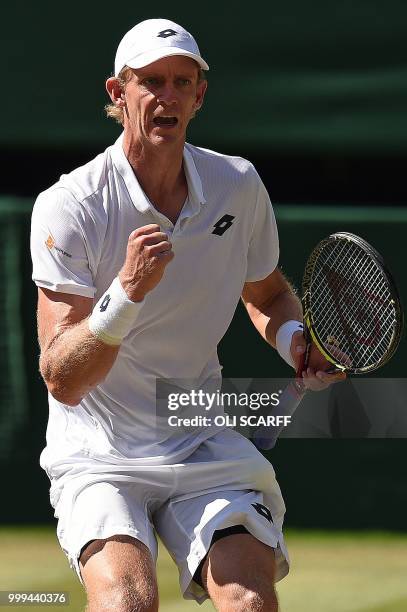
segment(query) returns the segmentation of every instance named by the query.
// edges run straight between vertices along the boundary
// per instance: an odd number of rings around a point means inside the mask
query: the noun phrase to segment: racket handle
[[[309,362],[310,353],[311,349],[311,344],[312,344],[309,338],[309,336],[305,335],[304,331],[304,336],[306,340],[306,348],[304,352],[300,357],[299,362],[296,373],[296,380],[300,379],[302,382],[302,372],[307,369]],[[304,326],[304,330],[306,329]]]
[[[279,404],[277,408],[278,412],[278,416],[292,416],[305,395],[306,391],[305,387],[298,380],[293,380],[286,387],[280,397]],[[253,441],[257,447],[263,450],[269,450],[275,447],[277,439],[284,427],[284,422],[283,424],[274,426],[262,426],[257,429],[253,437]]]
[[[305,395],[306,391],[305,387],[302,381],[302,373],[308,366],[311,347],[311,343],[305,335],[307,342],[305,351],[300,357],[295,379],[289,383],[283,392],[280,397],[278,408],[278,416],[292,416],[301,402]],[[284,427],[284,423],[280,425],[267,427],[265,426],[259,427],[254,434],[253,440],[257,447],[267,451],[275,447],[276,441]]]

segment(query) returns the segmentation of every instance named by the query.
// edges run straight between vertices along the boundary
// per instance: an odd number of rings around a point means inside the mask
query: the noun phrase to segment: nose
[[[170,106],[176,103],[177,101],[176,91],[174,87],[171,83],[167,83],[162,86],[157,94],[157,100],[158,104],[161,104],[166,106]]]

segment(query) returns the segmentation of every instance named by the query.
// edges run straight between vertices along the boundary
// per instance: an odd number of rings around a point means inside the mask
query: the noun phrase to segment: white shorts
[[[119,534],[131,536],[144,543],[150,550],[155,562],[157,558],[157,544],[155,532],[159,535],[178,567],[182,594],[187,599],[194,599],[201,603],[207,598],[206,592],[193,579],[194,574],[209,549],[214,531],[236,525],[242,525],[259,540],[275,549],[276,565],[276,581],[288,574],[289,560],[282,533],[282,528],[285,506],[271,465],[246,438],[228,428],[207,440],[181,464],[154,466],[138,466],[134,471],[98,476],[91,481],[78,478],[65,485],[56,509],[59,541],[71,564],[81,580],[78,560],[82,549],[90,540],[103,539]]]

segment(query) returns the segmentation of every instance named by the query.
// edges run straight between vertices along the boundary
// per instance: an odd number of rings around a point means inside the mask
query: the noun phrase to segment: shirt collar
[[[124,180],[130,197],[134,205],[140,212],[144,213],[152,208],[151,204],[140,185],[134,172],[123,150],[122,146],[124,133],[123,132],[110,148],[112,160],[116,168]],[[192,215],[199,211],[201,205],[206,202],[203,192],[202,185],[193,157],[187,146],[184,146],[183,159],[184,169],[188,185],[188,197]]]
[[[184,146],[183,159],[183,163],[187,181],[188,183],[189,197],[192,206],[196,211],[201,205],[207,202],[206,201],[203,191],[202,183],[192,155],[187,144]]]

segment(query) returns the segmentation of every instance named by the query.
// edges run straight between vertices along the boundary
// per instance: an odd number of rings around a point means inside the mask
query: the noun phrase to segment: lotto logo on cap
[[[123,67],[128,66],[132,68],[142,68],[164,57],[175,55],[182,55],[194,59],[203,70],[209,70],[209,66],[202,58],[197,44],[193,36],[181,26],[171,21],[163,19],[149,19],[138,24],[125,34],[118,47],[115,60],[115,76],[118,76]]]

